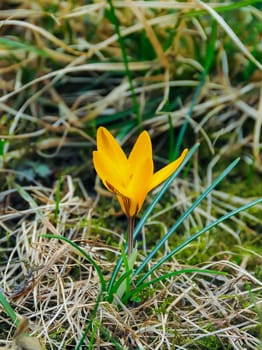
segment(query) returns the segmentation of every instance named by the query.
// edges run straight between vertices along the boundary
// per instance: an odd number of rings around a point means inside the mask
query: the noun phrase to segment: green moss
[[[213,336],[209,336],[202,338],[197,341],[191,346],[188,347],[188,349],[193,350],[229,350],[233,349],[231,345],[227,344],[222,344],[218,338],[214,334]]]
[[[146,302],[144,301],[148,300],[153,297],[154,294],[157,289],[155,288],[148,287],[146,288],[145,288],[138,293],[133,295],[131,299],[132,302],[140,304],[141,303]],[[155,313],[155,310],[154,311]]]
[[[244,180],[240,181],[236,179],[234,182],[234,186],[233,184],[232,186],[233,178],[232,181],[225,181],[225,182],[221,184],[220,189],[229,194],[239,196],[244,198],[261,197],[262,191],[262,184],[261,179],[258,175],[254,174],[252,177],[252,181],[249,185],[247,182],[247,176]]]
[[[63,337],[66,331],[67,331],[66,327],[60,327],[56,329],[54,330],[56,331],[49,333],[49,337],[54,340],[58,343],[60,343],[63,339]],[[47,345],[47,349],[49,349],[48,343]]]
[[[262,271],[261,260],[259,259],[258,263],[255,263],[254,270],[254,274],[257,279],[261,281],[262,279]]]

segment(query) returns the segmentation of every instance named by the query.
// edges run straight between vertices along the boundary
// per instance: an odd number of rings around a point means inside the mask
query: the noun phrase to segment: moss
[[[188,349],[193,350],[217,350],[230,350],[234,348],[231,345],[222,343],[221,342],[216,336],[207,336],[197,341],[191,346],[188,347]]]
[[[254,274],[257,279],[261,281],[262,279],[262,271],[261,260],[260,258],[257,264],[255,262],[254,270]]]
[[[63,339],[63,337],[64,335],[67,330],[65,327],[60,327],[56,329],[55,330],[54,332],[50,332],[49,337],[54,340],[58,343],[60,343]],[[47,350],[50,349],[52,348],[48,346],[48,343],[47,346]]]
[[[247,179],[246,177],[246,181],[241,180],[243,181],[236,180],[234,182],[232,177],[231,181],[227,181],[223,182],[220,186],[220,190],[222,190],[227,193],[245,198],[260,197],[261,197],[262,189],[262,184],[261,179],[258,175],[254,174],[252,178],[252,180],[250,184],[247,183]],[[233,181],[234,185],[232,187],[232,183]]]

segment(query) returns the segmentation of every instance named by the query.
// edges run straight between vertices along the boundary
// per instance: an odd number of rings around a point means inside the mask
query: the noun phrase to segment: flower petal
[[[149,191],[149,186],[151,182],[153,175],[153,162],[151,158],[147,158],[140,165],[136,170],[131,179],[126,192],[126,196],[131,199],[129,212],[130,216],[136,215],[140,210],[145,200],[146,196]]]
[[[188,151],[188,149],[185,149],[182,153],[180,157],[174,161],[158,171],[153,175],[149,188],[150,188],[149,191],[156,187],[161,183],[167,179],[181,164],[183,161]]]
[[[100,153],[101,152],[111,158],[117,168],[120,167],[123,174],[125,170],[128,171],[128,165],[127,158],[124,152],[121,147],[113,136],[107,129],[103,127],[99,127],[97,133],[97,149]]]
[[[148,158],[152,159],[152,145],[150,137],[147,131],[143,131],[138,137],[134,145],[132,150],[129,155],[128,160],[129,165],[132,170],[133,173],[137,167],[138,163],[140,164],[140,163],[144,162],[144,160]]]
[[[110,158],[105,154],[101,152],[97,151],[93,151],[93,161],[95,169],[98,175],[101,179],[109,191],[114,192],[116,192],[111,189],[115,188],[117,192],[123,192],[126,187],[126,185],[125,181],[127,181],[126,173],[125,169],[123,174],[123,168],[119,166],[117,167],[115,163],[114,165],[114,160]],[[111,186],[107,185],[110,184]]]

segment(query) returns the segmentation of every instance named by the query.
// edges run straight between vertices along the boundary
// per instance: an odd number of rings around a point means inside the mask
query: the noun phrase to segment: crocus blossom
[[[107,189],[116,195],[122,210],[129,219],[135,217],[140,210],[148,193],[168,178],[182,163],[188,151],[186,148],[178,158],[158,171],[154,173],[154,167],[152,151],[152,145],[150,137],[147,131],[143,131],[137,139],[128,157],[125,154],[121,147],[111,133],[105,127],[99,127],[97,133],[97,150],[93,152],[93,160],[95,169]]]

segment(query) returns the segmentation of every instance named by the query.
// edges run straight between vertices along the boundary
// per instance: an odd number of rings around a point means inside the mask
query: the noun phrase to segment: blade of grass
[[[129,266],[129,262],[126,254],[123,250],[122,254],[122,258],[124,263],[125,271],[128,272],[128,273],[125,280],[125,291],[126,291],[130,288],[131,280],[130,276],[133,271],[133,266],[137,256],[136,250],[135,252],[134,250],[130,256],[131,259],[132,257],[132,261],[130,265]]]
[[[127,55],[125,46],[123,38],[121,34],[119,22],[117,16],[116,17],[114,6],[112,0],[107,0],[109,4],[110,12],[110,18],[115,28],[115,30],[117,34],[119,43],[122,53],[123,60],[125,68],[126,74],[130,87],[131,94],[132,98],[134,112],[136,116],[137,120],[137,124],[140,130],[142,128],[141,123],[141,117],[139,109],[139,105],[137,101],[134,86],[129,67],[128,57]]]
[[[179,174],[182,170],[183,168],[188,162],[199,146],[199,144],[195,144],[192,148],[188,153],[182,164],[170,177],[164,184],[159,192],[151,204],[145,211],[142,217],[136,226],[134,230],[134,242],[140,231],[147,219],[150,214],[159,201],[161,197],[162,197],[169,187],[170,185]],[[109,294],[113,286],[118,273],[121,267],[122,263],[122,257],[120,257],[114,269],[108,284],[108,292]],[[125,251],[127,251],[127,247],[125,247]]]
[[[111,290],[109,295],[108,293],[108,299],[107,297],[108,302],[112,302],[114,298],[114,294],[116,294],[123,282],[131,275],[133,271],[131,270],[124,272],[121,276],[114,284],[112,289]],[[126,290],[128,289],[126,288],[125,288]],[[130,281],[129,283],[130,286]],[[128,279],[130,280],[130,278]],[[124,291],[123,292],[124,294]]]
[[[234,2],[224,5],[214,7],[214,10],[219,13],[222,13],[234,10],[241,9],[241,8],[255,4],[256,4],[260,1],[256,0],[244,0],[242,1],[238,1]],[[194,11],[189,11],[181,16],[181,18],[186,18],[195,17],[199,16],[206,15],[206,11],[204,10],[192,10]]]
[[[224,215],[218,219],[208,225],[199,231],[188,239],[178,246],[168,254],[161,259],[147,272],[136,282],[136,288],[150,275],[165,262],[171,257],[182,249],[194,240],[204,233],[210,230],[219,224],[231,217],[257,204],[262,203],[262,198],[261,198],[240,207]],[[141,268],[138,270],[141,271]]]
[[[84,331],[84,332],[80,340],[75,349],[76,350],[78,350],[83,349],[83,345],[86,338],[93,324],[93,321],[95,317],[99,306],[102,299],[102,293],[98,293],[100,294],[98,295],[94,309],[93,309],[91,314],[90,317],[88,324]]]
[[[111,301],[115,299],[116,301],[122,298],[123,295],[127,293],[127,292],[130,288],[131,282],[131,276],[133,272],[133,268],[137,258],[137,249],[135,246],[132,253],[129,257],[126,253],[124,249],[123,248],[122,255],[122,260],[124,263],[125,271],[120,277],[114,284],[113,287],[108,294],[108,301]],[[114,297],[114,293],[115,294],[117,295],[117,299]]]
[[[192,102],[189,109],[185,120],[178,136],[178,139],[174,153],[174,159],[176,159],[179,153],[184,137],[189,121],[193,113],[194,108],[197,102],[199,97],[202,90],[202,88],[206,80],[206,77],[213,61],[216,48],[217,28],[216,22],[213,19],[211,27],[211,37],[209,41],[208,42],[206,53],[206,61],[204,66],[204,70],[201,75],[199,83],[194,93],[192,100]]]
[[[219,14],[211,7],[206,3],[200,0],[196,0],[197,4],[198,3],[207,10],[207,11],[219,24],[228,35],[231,39],[247,58],[251,61],[261,70],[262,68],[262,64],[253,56],[242,42],[231,28]]]
[[[8,315],[12,321],[15,325],[16,327],[18,326],[20,321],[18,319],[15,312],[3,294],[0,291],[0,303],[2,306],[4,310]]]
[[[102,325],[98,320],[95,320],[94,324],[94,328],[91,335],[88,350],[90,350],[95,349],[93,348],[96,332],[97,328],[99,327],[101,334],[105,336],[106,340],[112,342],[117,350],[123,350],[123,348],[121,344],[113,337],[107,329],[107,328]]]
[[[90,341],[89,343],[88,350],[92,350],[93,348],[94,343],[95,339],[95,335],[96,335],[97,328],[101,326],[100,322],[97,320],[94,321],[94,326],[90,337]]]
[[[138,275],[144,268],[161,247],[169,238],[179,226],[191,213],[200,203],[225,177],[237,164],[239,162],[240,158],[238,158],[230,164],[214,182],[199,196],[191,206],[191,207],[186,210],[184,214],[180,216],[180,217],[176,222],[170,229],[156,245],[155,247],[148,255],[134,273],[134,276]]]
[[[4,167],[5,159],[5,146],[7,142],[6,140],[0,139],[0,168],[3,168]]]
[[[175,154],[174,149],[175,151],[175,144],[174,131],[173,126],[172,119],[169,113],[168,115],[169,133],[169,162],[171,162],[175,160]]]
[[[254,293],[252,291],[251,285],[248,283],[246,283],[246,287],[249,293],[250,299],[252,303],[257,314],[259,320],[261,324],[261,328],[262,326],[262,310],[259,306],[257,302],[256,297]],[[261,330],[262,332],[262,329]],[[262,346],[262,343],[261,344]]]
[[[55,222],[57,222],[58,214],[59,214],[59,210],[61,195],[61,189],[62,181],[62,177],[60,176],[57,183],[56,195],[55,208],[55,214],[54,212],[55,218]]]
[[[183,269],[162,275],[159,277],[147,282],[135,287],[125,298],[124,302],[126,302],[136,295],[138,293],[144,289],[151,285],[153,285],[159,282],[178,275],[185,273],[199,273],[217,275],[225,275],[228,273],[219,271],[202,269],[196,269],[193,268],[189,269]]]
[[[6,140],[2,139],[0,139],[0,156],[3,157],[4,155],[4,150],[5,144],[8,142]]]
[[[249,293],[250,299],[253,305],[255,311],[257,315],[258,319],[260,323],[260,326],[258,330],[259,334],[258,337],[260,340],[258,349],[262,350],[262,311],[261,306],[260,308],[256,299],[256,297],[253,292],[250,284],[248,283],[246,283],[246,287]]]
[[[119,350],[123,350],[123,346],[111,335],[107,328],[102,325],[101,325],[100,329],[101,333],[105,336],[107,340],[112,342],[113,343],[115,347],[114,349]]]
[[[99,126],[103,126],[106,127],[112,125],[113,121],[114,122],[114,126],[118,129],[117,127],[117,123],[118,121],[121,126],[121,127],[128,125],[129,127],[134,127],[133,123],[135,122],[133,121],[127,121],[127,117],[132,113],[132,108],[125,108],[125,110],[118,112],[112,113],[110,115],[110,119],[107,114],[106,116],[100,115],[94,120],[97,129]],[[126,134],[125,132],[124,137]],[[123,130],[118,130],[121,131]]]
[[[22,49],[25,51],[29,52],[33,52],[40,56],[45,57],[49,57],[48,53],[41,49],[27,44],[22,42],[20,37],[20,41],[11,40],[6,38],[0,38],[0,44],[8,49],[8,48],[16,50],[18,49]]]

